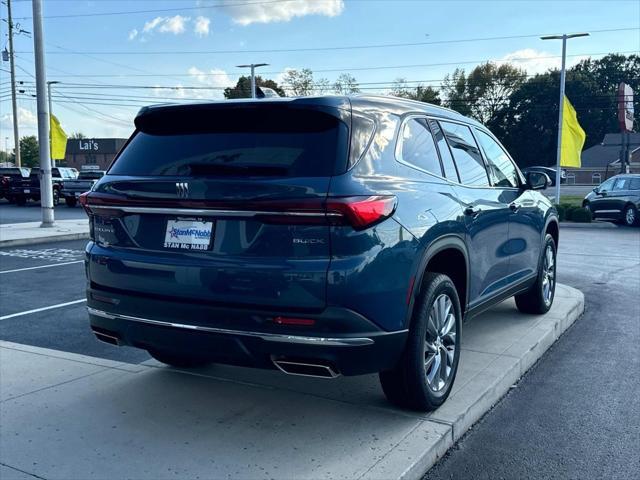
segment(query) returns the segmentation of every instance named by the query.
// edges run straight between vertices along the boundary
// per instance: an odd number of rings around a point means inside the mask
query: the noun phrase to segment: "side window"
[[[403,127],[401,140],[400,157],[402,161],[421,170],[429,172],[441,176],[442,172],[438,155],[433,137],[425,120],[421,119],[413,118],[407,121]]]
[[[630,180],[630,184],[629,189],[632,190],[636,191],[640,191],[640,178],[633,178]]]
[[[429,123],[439,150],[441,160],[444,170],[446,178],[452,181],[456,182],[460,181],[451,152],[448,146],[441,128],[435,120],[429,120]]]
[[[615,178],[611,178],[604,182],[599,186],[599,190],[602,191],[610,191],[615,181]],[[593,176],[597,175],[600,176],[600,173],[595,173],[597,174],[593,174]]]
[[[629,188],[629,179],[627,178],[618,178],[615,183],[613,189],[615,191],[628,190]]]
[[[488,176],[481,156],[470,129],[468,126],[444,121],[441,124],[448,142],[451,148],[462,183],[467,185],[478,186],[489,186]]]
[[[477,134],[477,138],[488,162],[489,172],[494,186],[503,187],[518,187],[519,183],[517,170],[513,163],[499,144],[491,137],[483,131],[476,129]]]

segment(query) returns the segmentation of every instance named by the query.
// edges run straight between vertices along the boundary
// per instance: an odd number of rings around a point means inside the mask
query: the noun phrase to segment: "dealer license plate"
[[[188,250],[209,250],[213,236],[213,222],[202,221],[198,220],[168,220],[166,230],[164,244],[165,248]]]
[[[28,194],[29,194],[31,193],[30,189],[25,189],[24,188],[23,193]]]

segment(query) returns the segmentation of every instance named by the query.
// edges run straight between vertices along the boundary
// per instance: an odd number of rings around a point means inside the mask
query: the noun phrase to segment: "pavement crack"
[[[30,476],[37,479],[46,480],[45,477],[40,476],[12,466],[7,464],[3,462],[0,462],[1,467],[2,466]]]

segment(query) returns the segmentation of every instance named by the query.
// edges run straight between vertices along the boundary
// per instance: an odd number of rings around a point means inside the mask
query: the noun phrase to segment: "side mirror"
[[[597,194],[599,193],[599,187],[597,186],[593,188],[592,191]]]
[[[527,182],[526,186],[532,190],[541,190],[546,188],[552,184],[551,180],[547,174],[542,172],[535,172],[531,171],[533,172],[528,172],[526,178]]]

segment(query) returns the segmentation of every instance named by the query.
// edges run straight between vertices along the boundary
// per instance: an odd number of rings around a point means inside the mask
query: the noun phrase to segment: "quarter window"
[[[442,127],[453,154],[459,175],[463,184],[475,186],[489,186],[488,176],[481,156],[472,134],[470,128],[464,125],[446,122],[441,122]]]
[[[401,160],[421,170],[429,172],[441,176],[442,172],[438,155],[433,137],[425,120],[412,118],[404,124],[401,143]]]
[[[511,160],[499,144],[487,134],[480,130],[476,130],[478,140],[484,152],[488,163],[489,171],[493,185],[500,187],[519,187],[518,174],[516,168]]]

